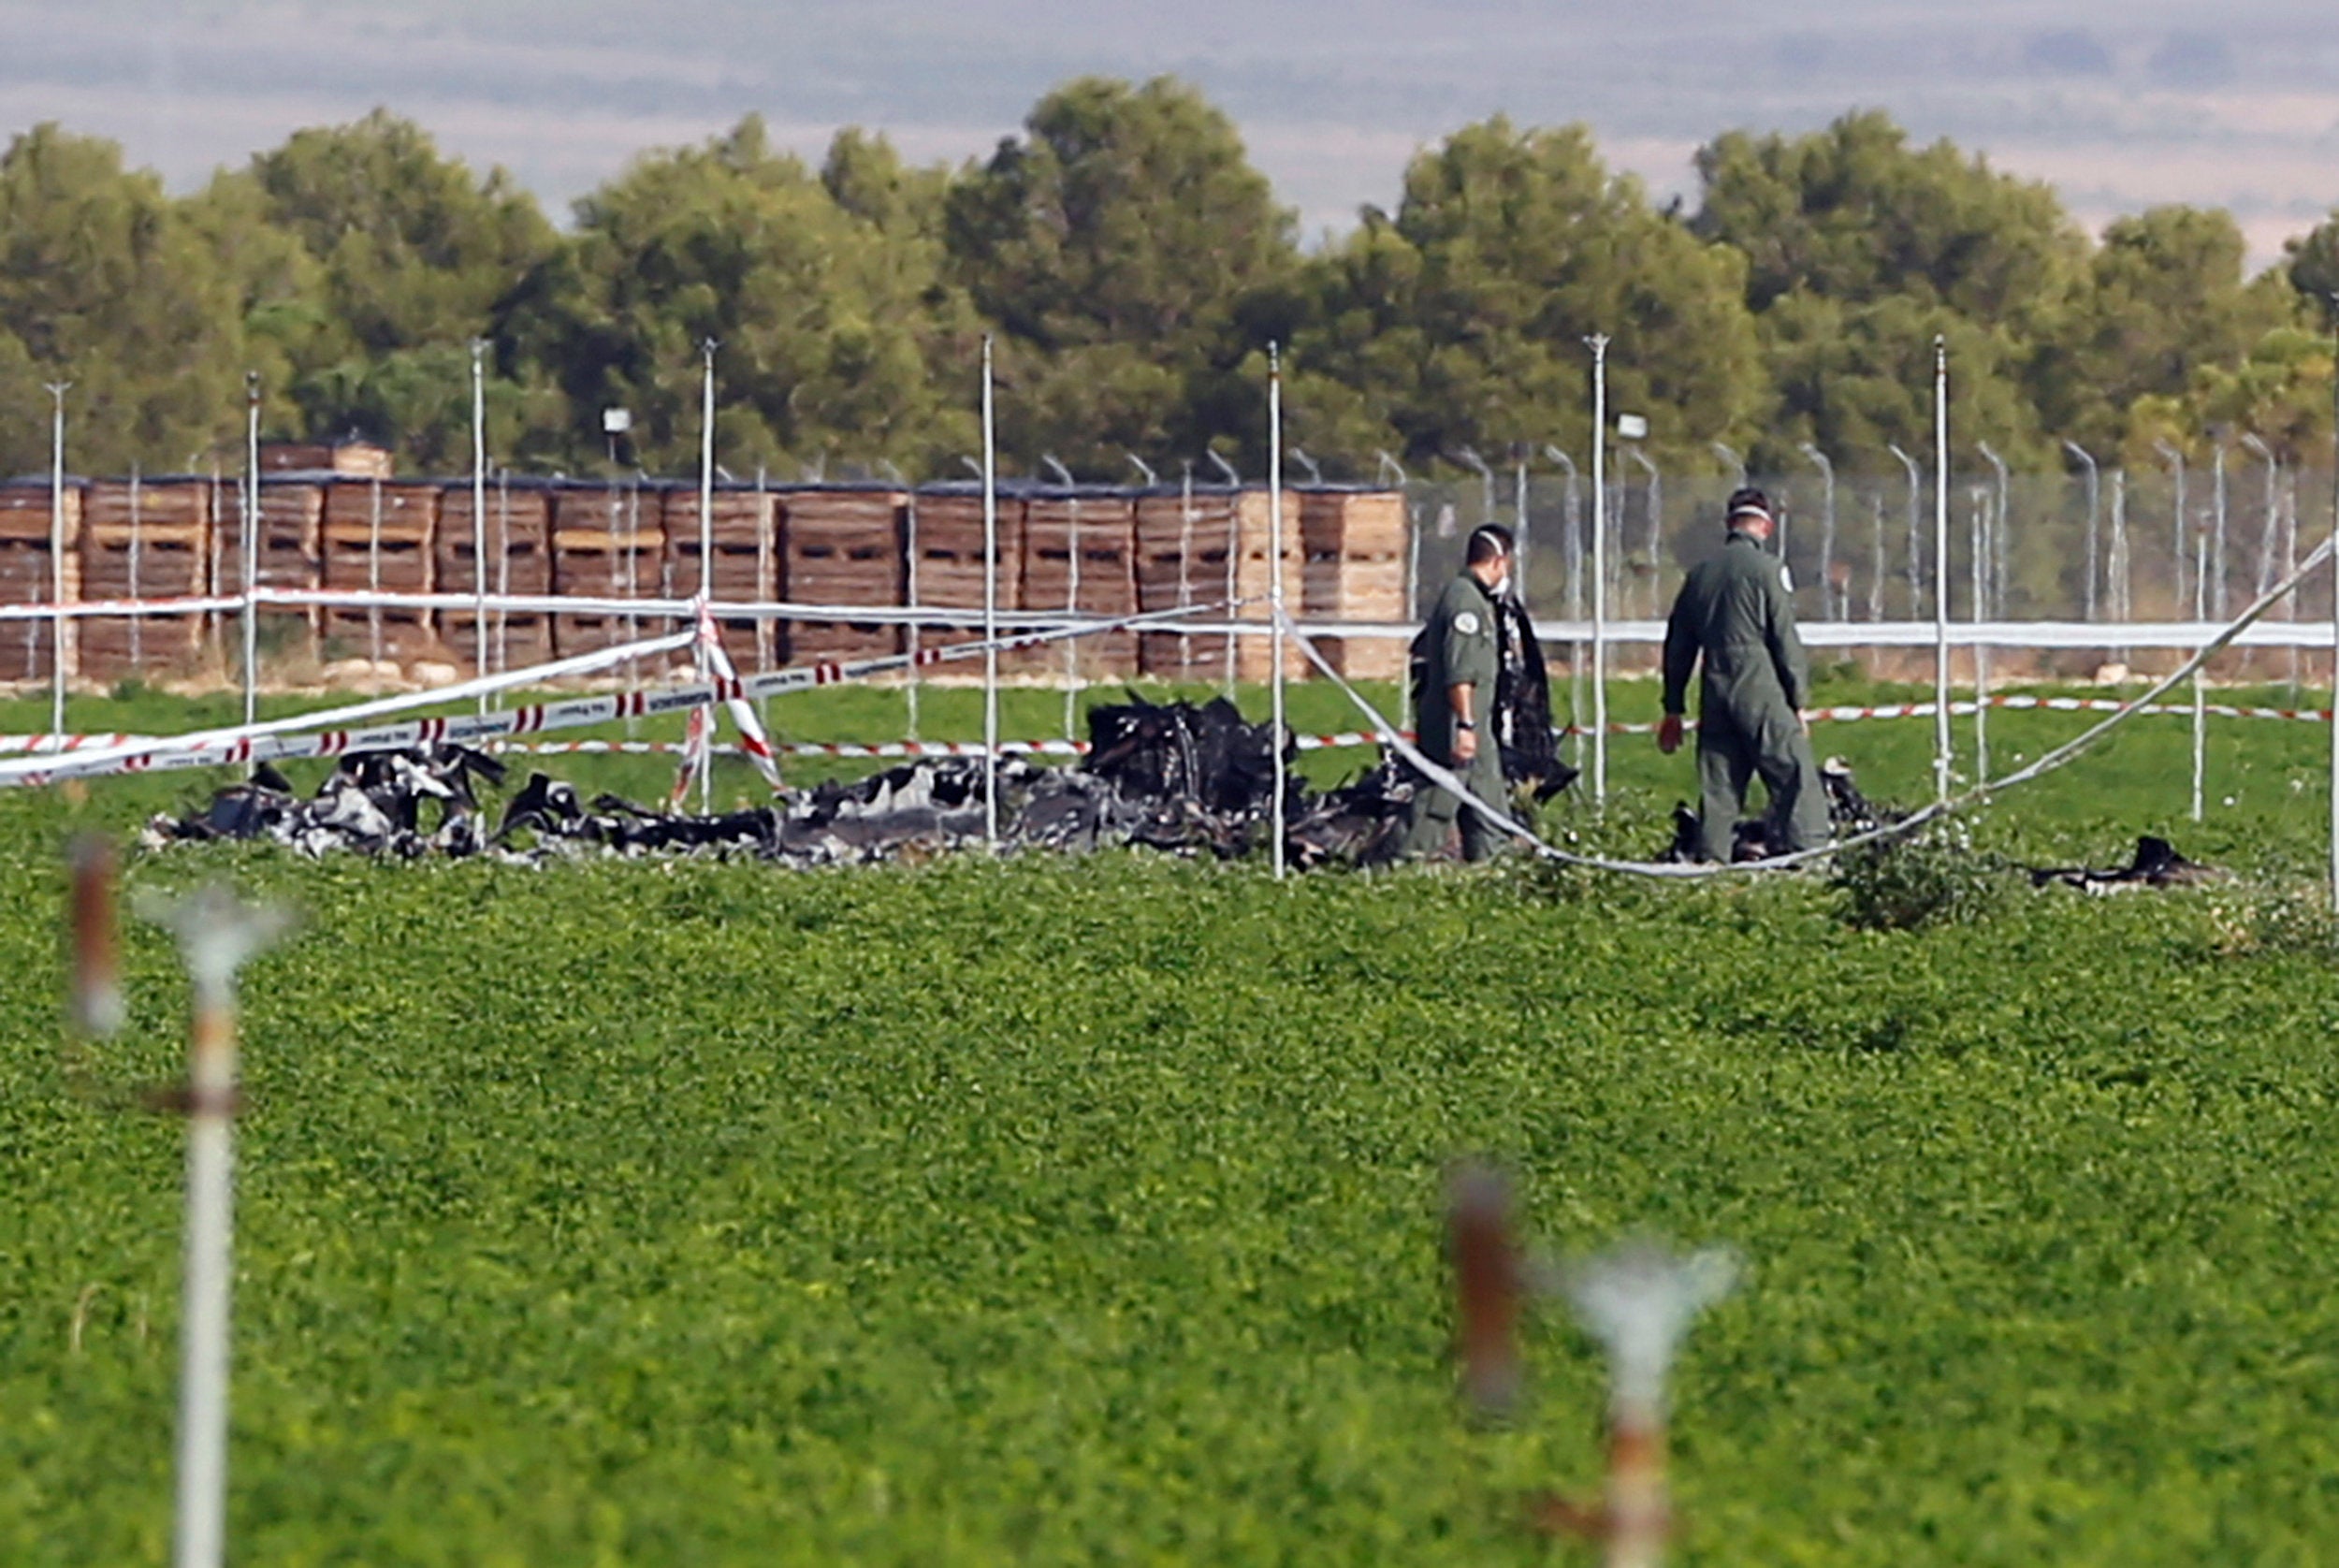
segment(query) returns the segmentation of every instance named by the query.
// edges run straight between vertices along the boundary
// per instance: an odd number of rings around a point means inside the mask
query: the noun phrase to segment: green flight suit
[[[1499,670],[1498,615],[1492,595],[1475,574],[1464,570],[1444,591],[1421,640],[1424,674],[1417,700],[1417,745],[1430,759],[1452,769],[1475,795],[1500,809],[1508,807],[1492,711]],[[1464,859],[1475,862],[1488,858],[1502,847],[1503,833],[1448,790],[1425,785],[1417,791],[1404,852],[1414,856],[1439,853],[1450,840],[1459,817]],[[1455,718],[1448,688],[1458,685],[1473,686],[1472,717],[1478,727],[1476,755],[1465,765],[1454,762]]]
[[[1824,791],[1798,713],[1809,693],[1808,666],[1780,563],[1749,535],[1733,530],[1722,551],[1691,571],[1671,610],[1663,651],[1663,712],[1681,716],[1691,672],[1703,660],[1697,752],[1701,789],[1700,825],[1704,858],[1727,862],[1750,779],[1759,773],[1769,795],[1770,847],[1774,852],[1815,848],[1827,840],[1829,829]]]

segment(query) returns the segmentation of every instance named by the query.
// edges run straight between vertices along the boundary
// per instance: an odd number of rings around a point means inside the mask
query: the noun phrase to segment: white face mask
[[[1505,596],[1510,592],[1511,583],[1510,573],[1506,570],[1491,586],[1489,592],[1497,598]]]

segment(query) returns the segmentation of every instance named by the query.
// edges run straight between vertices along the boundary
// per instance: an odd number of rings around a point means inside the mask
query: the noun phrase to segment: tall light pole
[[[1605,334],[1597,334],[1586,340],[1592,352],[1592,411],[1591,486],[1593,499],[1591,614],[1591,667],[1593,788],[1594,805],[1605,806],[1606,788],[1606,697],[1605,690],[1606,537],[1605,451],[1606,440],[1606,354],[1611,340]]]
[[[1283,559],[1283,504],[1282,385],[1278,344],[1269,342],[1269,383],[1271,601],[1273,622],[1271,633],[1273,765],[1272,835],[1272,872],[1278,881],[1286,876],[1286,607]],[[1492,479],[1489,478],[1489,495],[1490,506]]]
[[[983,715],[985,768],[984,799],[986,846],[995,854],[999,848],[998,774],[997,522],[995,429],[992,337],[987,334],[982,339],[981,368],[981,479],[984,565],[984,693]]]
[[[1935,769],[1938,799],[1946,802],[1950,793],[1951,728],[1951,694],[1948,644],[1948,604],[1947,577],[1949,517],[1949,390],[1945,336],[1938,335],[1935,340],[1935,518],[1934,603],[1936,630],[1936,749]]]
[[[2065,439],[2062,443],[2065,450],[2084,466],[2086,472],[2087,511],[2085,551],[2086,573],[2083,596],[2083,617],[2090,623],[2097,618],[2099,583],[2100,579],[2099,542],[2100,480],[2099,465],[2094,457],[2074,441]]]
[[[1837,537],[1836,479],[1832,460],[1813,443],[1802,443],[1799,447],[1800,452],[1820,470],[1823,477],[1823,530],[1820,565],[1823,618],[1840,619],[1845,617],[1838,613],[1832,569]]]
[[[2332,897],[2333,907],[2339,907],[2339,550],[2334,550],[2332,567],[2332,680],[2333,684],[2331,751],[2330,806]],[[2333,377],[2333,541],[2339,541],[2339,375]],[[2334,343],[2339,345],[2339,292],[2326,297],[2331,310]],[[2334,364],[2339,364],[2339,356],[2334,356]]]
[[[487,608],[487,579],[485,473],[484,392],[484,341],[475,339],[469,343],[472,399],[472,527],[474,594],[474,675],[486,675],[489,666],[489,637]],[[486,713],[488,699],[484,692],[478,699],[478,711]]]
[[[65,548],[64,463],[65,430],[65,398],[72,384],[62,382],[47,385],[52,397],[52,452],[51,497],[51,576],[52,681],[52,718],[51,731],[52,744],[62,748],[65,730],[68,652],[67,625],[64,611],[65,589]]]
[[[264,536],[260,518],[261,488],[258,451],[260,381],[256,370],[247,372],[246,495],[242,519],[243,570],[241,617],[244,696],[244,723],[249,727],[256,719],[257,658],[256,594],[258,560]]]

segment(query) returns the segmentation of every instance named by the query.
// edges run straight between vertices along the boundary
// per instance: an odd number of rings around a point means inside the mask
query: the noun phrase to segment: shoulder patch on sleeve
[[[1483,624],[1478,615],[1475,611],[1463,610],[1456,616],[1454,623],[1456,630],[1465,635],[1478,635],[1483,628]]]

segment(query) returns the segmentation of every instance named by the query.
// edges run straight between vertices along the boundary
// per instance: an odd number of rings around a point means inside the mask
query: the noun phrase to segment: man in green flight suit
[[[1657,735],[1661,750],[1671,755],[1681,743],[1687,683],[1702,656],[1704,665],[1697,752],[1701,789],[1699,822],[1702,859],[1724,863],[1733,858],[1735,830],[1751,777],[1760,774],[1769,796],[1768,851],[1775,854],[1816,848],[1829,836],[1824,793],[1800,712],[1809,690],[1808,664],[1796,628],[1784,566],[1764,549],[1775,528],[1767,500],[1759,489],[1739,489],[1728,501],[1728,537],[1722,551],[1691,570],[1672,608],[1663,648],[1663,718]]]
[[[1458,774],[1474,795],[1499,808],[1505,805],[1505,787],[1492,722],[1500,663],[1498,596],[1509,574],[1515,545],[1509,530],[1489,524],[1475,530],[1468,540],[1465,568],[1445,590],[1417,644],[1417,743],[1424,755]],[[1485,861],[1501,847],[1503,832],[1451,791],[1424,783],[1417,788],[1405,852],[1411,857],[1443,852],[1460,820],[1464,860]]]

